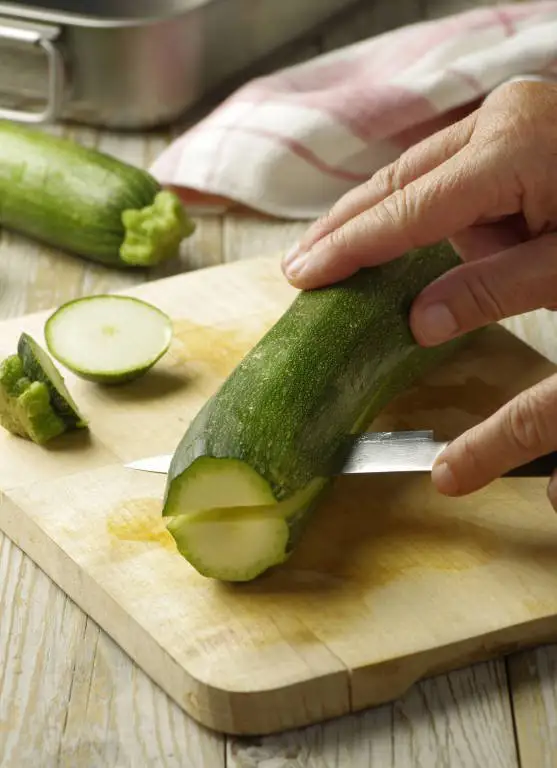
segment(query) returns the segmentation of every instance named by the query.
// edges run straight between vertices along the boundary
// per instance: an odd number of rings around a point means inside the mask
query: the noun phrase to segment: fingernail
[[[283,268],[287,268],[295,259],[299,252],[299,243],[295,243],[293,247],[286,253],[282,260],[282,264]]]
[[[452,338],[457,333],[459,329],[457,321],[447,305],[440,303],[436,303],[425,308],[421,313],[419,321],[421,333],[428,343],[437,344]]]
[[[298,277],[307,262],[308,254],[303,252],[296,251],[292,256],[290,253],[283,263],[283,270],[287,278],[290,279]]]
[[[432,471],[432,480],[440,493],[448,495],[455,495],[458,491],[458,483],[448,463],[444,462],[441,462],[433,466]]]

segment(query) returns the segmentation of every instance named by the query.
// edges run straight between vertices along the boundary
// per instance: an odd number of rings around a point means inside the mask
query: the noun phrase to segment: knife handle
[[[532,461],[515,468],[504,474],[505,477],[549,477],[557,468],[557,450],[536,458]]]

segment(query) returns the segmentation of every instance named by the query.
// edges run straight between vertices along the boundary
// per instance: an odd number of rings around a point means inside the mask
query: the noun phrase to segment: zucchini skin
[[[162,188],[148,172],[122,162],[101,152],[46,133],[4,120],[0,120],[0,225],[67,251],[109,266],[127,267],[134,266],[120,259],[120,249],[126,233],[121,214],[127,210],[137,210],[150,206]]]
[[[255,469],[269,484],[278,502],[307,487],[314,478],[329,478],[347,435],[363,431],[392,399],[464,343],[466,336],[433,348],[420,348],[411,333],[407,317],[414,298],[433,280],[461,262],[456,253],[447,241],[431,247],[416,249],[389,263],[363,270],[340,283],[317,290],[301,292],[281,318],[250,351],[198,413],[175,450],[167,478],[163,515],[180,514],[167,503],[172,484],[201,456],[239,459]],[[292,520],[293,533],[304,520]]]

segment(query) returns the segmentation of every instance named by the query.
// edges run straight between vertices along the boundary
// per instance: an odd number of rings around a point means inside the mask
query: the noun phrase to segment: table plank
[[[515,655],[508,660],[509,675],[512,688],[512,697],[518,742],[521,768],[554,768],[557,751],[557,646],[551,645]]]
[[[208,732],[189,718],[132,662],[126,654],[51,582],[41,570],[4,536],[0,535],[0,681],[0,763],[3,768],[36,768],[39,754],[42,768],[84,768],[152,766],[171,768],[224,767],[224,736]],[[90,293],[120,290],[150,279],[222,260],[221,222],[213,217],[202,220],[194,237],[186,243],[179,260],[148,272],[116,271],[49,248],[12,233],[0,232],[0,318],[53,307],[71,298]],[[60,129],[57,125],[46,130],[68,133],[84,143],[98,147],[130,162],[146,166],[165,138],[122,137],[87,129]]]
[[[506,689],[504,662],[481,664],[424,681],[415,686],[398,702],[322,725],[262,739],[230,739],[227,746],[227,768],[331,768],[335,766],[349,766],[353,768],[479,768],[514,768],[518,766],[509,701]]]
[[[208,732],[195,724],[76,606],[17,548],[3,536],[0,545],[0,601],[2,620],[0,624],[0,690],[0,764],[5,768],[38,768],[40,758],[40,768],[85,768],[152,766],[175,768],[202,765],[224,767],[224,745],[222,737]]]
[[[173,704],[27,557],[0,535],[0,708],[0,764],[8,768],[35,768],[41,754],[41,768],[145,765],[220,768],[225,765],[224,738],[201,729]],[[234,768],[321,768],[346,765],[362,768],[379,765],[383,768],[485,766],[513,768],[517,761],[504,665],[495,661],[419,683],[399,702],[311,728],[260,740],[228,740],[227,763]],[[267,221],[254,217],[200,217],[196,234],[184,245],[180,259],[145,274],[116,272],[37,245],[15,235],[0,232],[0,318],[51,307],[71,297],[99,291],[123,289],[143,280],[211,264],[274,252],[283,253],[305,229],[308,223]],[[542,768],[551,764],[551,754],[557,749],[555,725],[557,650],[552,647],[509,659],[514,706],[523,768]],[[412,21],[423,6],[415,0],[400,0],[395,4],[361,4],[352,17],[337,21],[326,33],[285,56],[284,52],[268,62],[266,71],[375,33],[384,28]],[[52,126],[46,130],[66,131],[78,139],[145,167],[173,135],[192,120],[191,116],[180,126],[143,136]],[[447,10],[435,0],[426,0],[426,14],[431,17]],[[533,331],[537,345],[550,339],[542,320]],[[450,11],[465,7],[467,0],[457,0]]]
[[[492,661],[422,682],[412,688],[399,702],[353,717],[259,740],[230,738],[227,743],[227,767],[232,768],[325,768],[338,765],[365,768],[377,765],[396,768],[430,768],[434,766],[457,768],[511,768],[518,766],[505,665],[500,661]],[[307,223],[269,221],[261,218],[230,215],[224,221],[224,252],[226,261],[284,252],[307,227]]]

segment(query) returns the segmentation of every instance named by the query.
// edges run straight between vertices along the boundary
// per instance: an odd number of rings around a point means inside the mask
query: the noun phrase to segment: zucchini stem
[[[120,259],[131,266],[153,266],[175,257],[182,240],[191,235],[195,229],[195,224],[188,215],[177,195],[166,190],[157,193],[152,204],[141,209],[129,209],[122,212],[122,221],[125,231],[124,239],[120,249]]]

